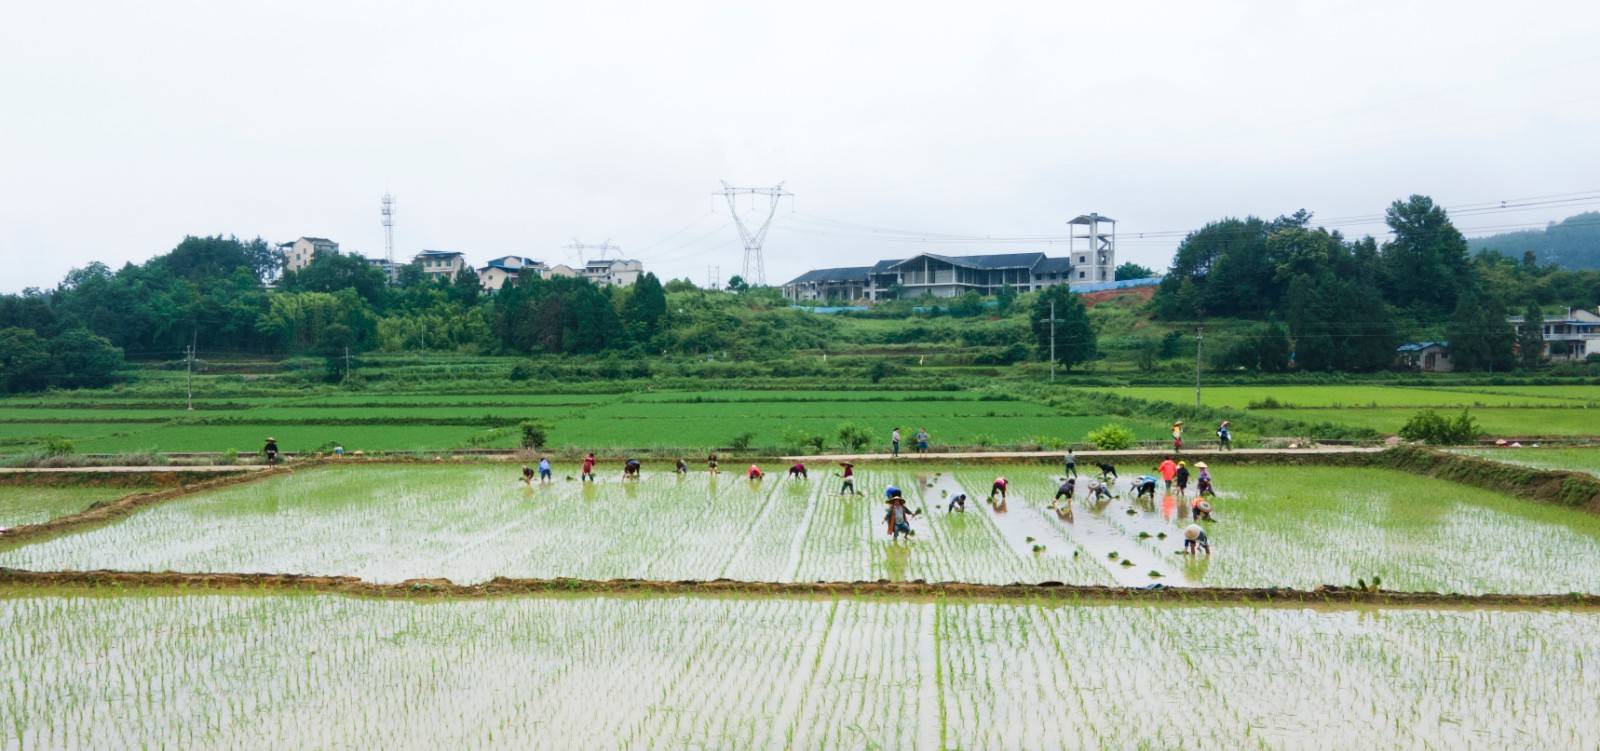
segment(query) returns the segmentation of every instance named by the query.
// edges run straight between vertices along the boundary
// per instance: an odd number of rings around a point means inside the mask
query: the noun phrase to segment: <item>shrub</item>
[[[1412,416],[1399,431],[1400,437],[1410,441],[1420,441],[1433,445],[1446,445],[1470,443],[1478,437],[1480,430],[1475,420],[1470,414],[1469,410],[1465,409],[1454,419],[1446,418],[1430,409],[1421,411]]]
[[[73,442],[68,439],[60,437],[50,437],[45,442],[44,447],[44,451],[47,456],[53,457],[70,455],[74,453],[75,449]]]
[[[728,447],[735,451],[744,451],[749,449],[756,435],[751,432],[744,432],[730,439]]]
[[[526,381],[535,377],[536,373],[536,368],[531,362],[519,362],[513,367],[508,375],[509,380],[515,382]]]
[[[873,434],[865,428],[855,423],[845,423],[838,426],[837,433],[841,446],[858,452],[871,442]]]
[[[234,465],[238,463],[238,453],[237,449],[230,448],[222,453],[218,461],[219,464],[226,465]]]
[[[1127,427],[1118,423],[1109,423],[1098,429],[1090,431],[1086,436],[1086,441],[1101,450],[1117,450],[1133,448],[1135,442],[1134,433]]]
[[[798,429],[789,429],[784,432],[784,443],[786,447],[798,450],[809,450],[813,453],[820,453],[825,447],[827,440],[825,436]]]
[[[979,434],[975,434],[972,439],[973,444],[980,447],[989,447],[995,445],[995,440],[991,435],[981,433]]]
[[[530,449],[542,448],[546,443],[548,438],[548,427],[541,423],[533,421],[525,421],[520,424],[521,436],[520,447]]]

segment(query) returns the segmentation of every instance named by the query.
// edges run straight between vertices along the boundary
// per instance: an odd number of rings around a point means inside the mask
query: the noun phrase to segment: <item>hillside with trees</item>
[[[1469,247],[1475,254],[1492,252],[1519,259],[1531,253],[1533,263],[1558,266],[1574,270],[1600,270],[1600,212],[1585,212],[1548,225],[1543,229],[1503,233],[1469,240]]]

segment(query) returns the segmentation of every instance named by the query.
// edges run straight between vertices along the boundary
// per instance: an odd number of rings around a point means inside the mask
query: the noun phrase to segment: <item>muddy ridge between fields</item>
[[[0,567],[0,587],[105,591],[134,590],[141,591],[275,593],[326,593],[367,597],[449,601],[538,594],[655,595],[722,595],[784,597],[1011,600],[1100,603],[1133,602],[1313,606],[1469,607],[1473,608],[1600,609],[1600,594],[1511,595],[1507,594],[1472,595],[1374,590],[1327,586],[1310,589],[1276,588],[1133,588],[1055,583],[990,585],[953,582],[907,582],[875,581],[792,583],[738,581],[725,579],[672,581],[629,579],[597,580],[496,578],[480,584],[464,585],[445,579],[414,579],[392,584],[371,583],[354,577],[277,574],[202,574],[169,572],[87,571],[39,572]]]

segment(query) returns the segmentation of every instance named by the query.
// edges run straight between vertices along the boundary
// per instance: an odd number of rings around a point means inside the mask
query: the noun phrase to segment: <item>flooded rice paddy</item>
[[[0,747],[682,748],[1265,748],[1516,747],[1593,748],[1600,744],[1600,679],[1592,656],[1600,652],[1600,613],[1502,610],[1384,610],[697,597],[534,597],[428,602],[317,595],[86,593],[0,590]]]
[[[179,498],[102,527],[0,549],[0,565],[42,571],[95,569],[348,575],[379,582],[438,577],[469,584],[498,576],[799,581],[909,580],[1144,585],[1285,586],[1349,585],[1377,577],[1387,589],[1473,593],[1600,593],[1600,521],[1588,515],[1389,470],[1312,467],[1216,467],[1215,522],[1205,522],[1215,554],[1195,559],[1181,556],[1181,528],[1189,524],[1186,499],[1170,496],[1136,502],[1127,487],[1140,468],[1123,466],[1118,499],[1089,505],[1080,494],[1069,516],[1050,508],[1058,478],[1042,465],[925,468],[881,464],[857,473],[861,496],[838,495],[839,479],[814,466],[810,480],[788,480],[774,472],[757,484],[733,474],[676,476],[650,468],[636,484],[605,473],[594,485],[565,479],[529,489],[517,480],[515,466],[449,465],[324,467]],[[912,542],[892,543],[882,520],[882,489],[893,482],[905,490],[916,516]],[[1011,495],[1003,510],[984,501],[990,483],[999,473],[1011,478]],[[948,511],[951,496],[969,495],[966,513]]]

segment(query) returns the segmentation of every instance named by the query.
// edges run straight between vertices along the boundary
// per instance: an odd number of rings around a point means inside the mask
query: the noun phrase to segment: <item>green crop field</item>
[[[1469,411],[1484,434],[1490,436],[1524,437],[1531,436],[1600,436],[1600,408],[1569,407],[1556,408],[1474,408]],[[1273,416],[1310,423],[1327,422],[1353,427],[1368,428],[1386,434],[1395,434],[1419,410],[1406,408],[1381,408],[1293,409],[1262,411]],[[1459,408],[1444,408],[1437,411],[1451,417],[1459,412]]]
[[[1600,386],[1464,386],[1428,387],[1368,385],[1288,386],[1220,386],[1201,389],[1204,406],[1312,424],[1327,423],[1393,435],[1417,412],[1427,408],[1449,415],[1468,408],[1485,434],[1493,436],[1600,436]],[[1162,403],[1189,406],[1195,402],[1192,386],[1101,388],[1104,393]]]
[[[699,470],[680,478],[653,464],[639,483],[620,481],[617,466],[603,467],[599,483],[578,483],[576,466],[559,466],[555,483],[529,488],[520,483],[512,466],[448,464],[327,466],[196,495],[157,506],[96,530],[0,550],[0,566],[39,570],[121,569],[350,575],[381,582],[432,577],[479,583],[495,576],[806,581],[896,580],[1150,584],[1310,588],[1379,577],[1391,589],[1475,593],[1600,593],[1600,518],[1394,471],[1307,467],[1216,467],[1218,521],[1206,524],[1218,554],[1193,560],[1177,555],[1187,509],[1175,498],[1135,504],[1124,498],[1098,509],[1083,502],[1069,521],[1048,508],[1056,483],[1048,468],[1036,465],[973,468],[878,465],[862,468],[857,482],[865,497],[835,495],[839,482],[817,466],[810,481],[788,481],[774,465],[764,483],[747,482],[731,461],[717,478]],[[925,510],[913,524],[919,535],[911,545],[891,543],[882,524],[881,490],[892,483],[905,489],[913,507]],[[1003,513],[980,501],[997,473],[1011,477],[1014,489]],[[948,500],[961,492],[972,497],[966,513],[948,511]],[[1123,491],[1140,469],[1124,466]]]
[[[1263,385],[1259,386],[1224,386],[1202,387],[1202,404],[1214,407],[1242,409],[1270,398],[1286,407],[1316,408],[1325,407],[1361,408],[1372,407],[1412,407],[1533,406],[1561,408],[1571,407],[1570,386],[1519,387],[1510,393],[1482,390],[1475,387],[1442,388],[1372,385]],[[1194,404],[1194,390],[1192,386],[1138,386],[1103,389],[1110,393],[1134,398],[1190,405]]]
[[[26,485],[0,485],[0,529],[44,522],[54,518],[80,512],[97,502],[110,501],[136,491],[127,488],[113,487],[36,486]]]
[[[0,746],[27,748],[187,747],[678,748],[1221,748],[1261,746],[1594,748],[1600,741],[1600,727],[1588,720],[1600,698],[1592,657],[1600,647],[1600,613],[1520,611],[1307,609],[665,597],[527,597],[428,603],[321,595],[183,595],[131,592],[103,595],[0,590],[0,684]]]
[[[1600,447],[1542,447],[1498,448],[1458,449],[1457,453],[1481,457],[1498,462],[1545,469],[1567,470],[1600,475]]]
[[[663,449],[705,450],[744,442],[766,451],[798,447],[803,435],[821,436],[836,447],[839,426],[853,423],[879,435],[873,449],[886,449],[889,433],[898,426],[908,437],[919,427],[927,430],[937,446],[1014,445],[1039,441],[1082,442],[1088,432],[1114,420],[1132,428],[1139,439],[1159,440],[1164,430],[1157,419],[1070,414],[1036,403],[975,392],[829,392],[816,391],[642,392],[602,395],[416,394],[401,396],[364,395],[238,398],[203,402],[190,412],[177,403],[119,398],[96,403],[81,394],[75,402],[0,401],[0,452],[36,451],[53,438],[71,439],[74,450],[94,453],[155,452],[256,451],[269,434],[288,452],[304,452],[339,444],[351,451],[435,451],[456,448],[515,448],[520,440],[518,423],[535,420],[548,426],[551,447],[582,450]]]

